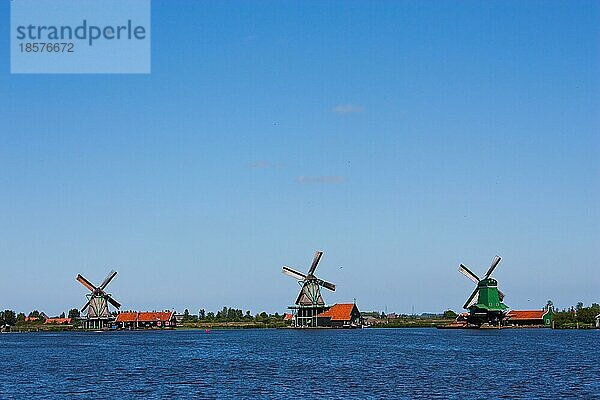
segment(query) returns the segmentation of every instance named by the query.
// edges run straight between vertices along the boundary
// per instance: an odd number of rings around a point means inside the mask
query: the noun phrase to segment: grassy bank
[[[255,329],[278,328],[283,328],[290,325],[283,322],[270,322],[266,323],[262,322],[203,322],[201,323],[184,323],[177,326],[177,329],[246,329]]]
[[[417,328],[434,327],[442,325],[447,325],[455,321],[452,319],[432,319],[400,318],[396,318],[398,319],[391,320],[387,322],[383,322],[372,325],[373,328]]]
[[[18,325],[10,327],[10,332],[53,332],[70,331],[76,329],[71,325],[53,325],[47,324],[49,325]]]

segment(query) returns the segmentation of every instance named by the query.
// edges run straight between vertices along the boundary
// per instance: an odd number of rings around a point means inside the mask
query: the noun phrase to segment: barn
[[[341,303],[334,305],[327,310],[317,315],[317,322],[319,327],[347,328],[360,327],[362,324],[362,317],[355,303]]]
[[[137,320],[138,312],[131,312],[121,312],[118,314],[115,322],[120,329],[132,329],[137,328]]]
[[[175,327],[177,324],[175,314],[173,311],[149,312],[122,312],[117,315],[116,322],[117,326],[121,329],[135,329],[168,328]]]
[[[506,314],[506,324],[514,326],[542,326],[551,327],[554,314],[552,307],[544,310],[512,310]]]

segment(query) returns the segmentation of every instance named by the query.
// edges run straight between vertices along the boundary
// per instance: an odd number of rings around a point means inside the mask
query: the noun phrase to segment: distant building
[[[165,311],[161,312],[122,312],[118,314],[115,322],[120,329],[166,328],[175,327],[177,324],[175,313],[171,311]]]
[[[596,328],[600,328],[600,314],[599,314],[595,317],[596,323]]]
[[[355,303],[343,303],[341,304],[335,304],[327,310],[317,315],[318,322],[318,326],[325,327],[335,327],[340,328],[349,327],[357,327],[362,325],[362,317]]]
[[[49,318],[45,320],[44,324],[50,324],[63,325],[67,325],[71,324],[72,320],[71,318]]]
[[[506,324],[516,326],[544,326],[551,327],[554,314],[553,308],[548,308],[544,310],[512,310],[506,314]]]
[[[290,313],[285,313],[283,317],[283,321],[287,322],[289,321],[293,321],[294,317],[294,315]]]
[[[124,329],[129,329],[138,327],[137,321],[139,312],[120,312],[117,317],[115,322],[119,328]]]
[[[49,318],[44,312],[40,312],[38,317],[35,316],[25,317],[25,322],[37,322],[35,321],[42,322],[42,323]]]
[[[399,318],[397,317],[399,316],[395,313],[388,313],[386,317],[391,320]]]
[[[372,325],[383,323],[382,322],[382,320],[369,315],[365,318],[363,318],[363,321],[365,325],[373,326]]]
[[[468,313],[459,313],[454,321],[447,326],[449,328],[467,328],[468,326],[468,318],[470,314]]]
[[[178,324],[182,323],[185,316],[185,314],[174,314],[175,319]]]

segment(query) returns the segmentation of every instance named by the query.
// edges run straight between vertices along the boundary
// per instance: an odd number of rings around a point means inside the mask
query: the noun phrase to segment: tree
[[[60,318],[65,318],[65,314],[66,313],[62,312],[59,317]]]
[[[71,309],[70,309],[68,313],[68,318],[76,319],[80,317],[80,313],[79,309],[75,308]]]
[[[205,311],[204,309],[200,309],[199,312],[199,319],[204,319],[206,315]]]
[[[16,324],[17,318],[16,313],[12,310],[8,310],[8,309],[0,313],[0,325],[7,325],[12,326]]]
[[[443,312],[443,318],[450,319],[455,319],[457,316],[456,312],[450,309],[447,310]]]
[[[186,308],[183,313],[182,322],[189,322],[190,318],[189,310]]]
[[[40,312],[38,310],[34,310],[30,312],[28,316],[30,318],[40,318]]]
[[[26,317],[24,313],[20,312],[17,316],[17,324],[21,324],[25,322],[25,319]]]
[[[577,313],[576,318],[578,322],[586,324],[595,324],[595,316],[600,313],[600,308],[597,304],[593,304],[589,307],[579,307]]]

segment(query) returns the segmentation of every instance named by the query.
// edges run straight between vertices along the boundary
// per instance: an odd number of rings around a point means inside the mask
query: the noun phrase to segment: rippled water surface
[[[600,331],[517,330],[483,331],[420,329],[365,329],[348,331],[322,330],[302,331],[282,330],[180,331],[81,333],[25,333],[0,335],[0,398],[273,398],[305,397],[310,398],[547,398],[565,397],[600,398]]]

